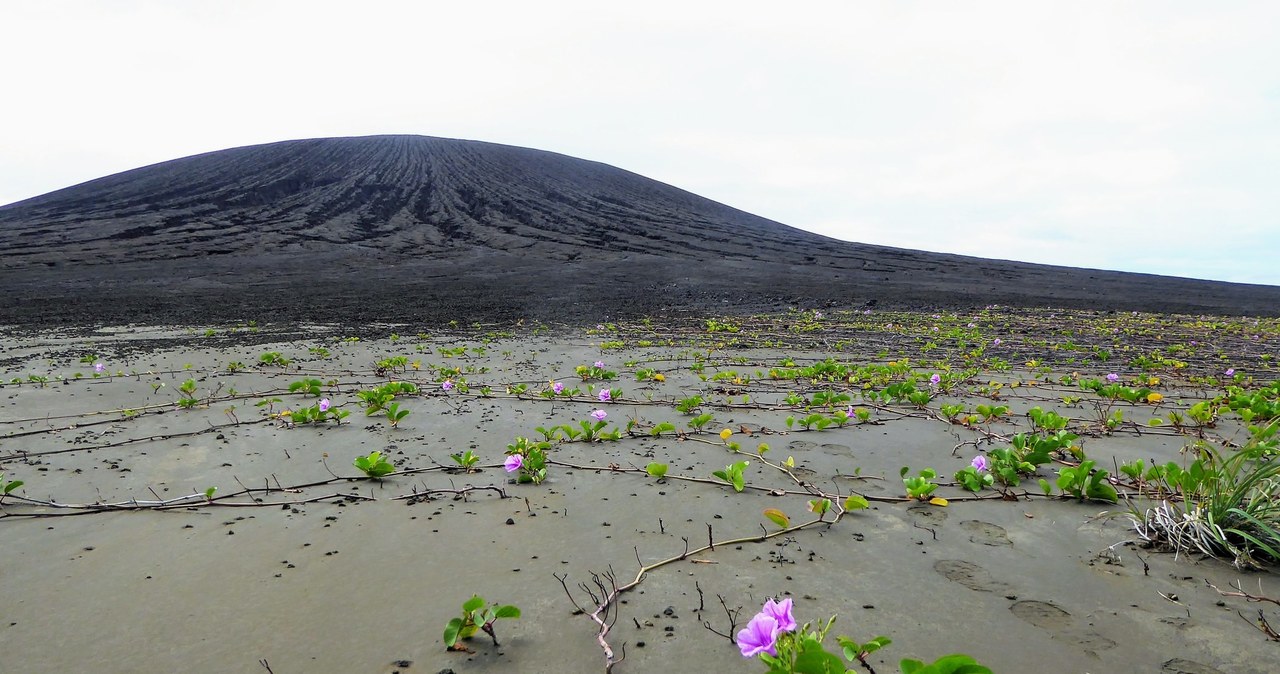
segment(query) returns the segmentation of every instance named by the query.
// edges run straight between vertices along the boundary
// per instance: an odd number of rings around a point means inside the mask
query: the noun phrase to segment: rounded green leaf
[[[461,618],[453,618],[448,622],[444,631],[443,639],[447,648],[452,648],[457,642],[458,638],[463,622]]]
[[[852,494],[846,498],[843,504],[843,508],[847,511],[865,509],[869,507],[869,502],[865,497],[856,494]]]

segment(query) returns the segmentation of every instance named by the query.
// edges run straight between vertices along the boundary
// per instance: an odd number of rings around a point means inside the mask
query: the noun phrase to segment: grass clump
[[[1159,505],[1140,512],[1132,503],[1130,514],[1137,532],[1145,540],[1170,547],[1179,553],[1194,550],[1215,557],[1231,559],[1238,568],[1254,568],[1280,563],[1280,458],[1277,454],[1277,432],[1280,428],[1280,419],[1266,425],[1250,427],[1251,437],[1240,449],[1228,455],[1204,443],[1193,445],[1198,457],[1185,469],[1172,462],[1152,467],[1143,478],[1149,491],[1161,497]]]

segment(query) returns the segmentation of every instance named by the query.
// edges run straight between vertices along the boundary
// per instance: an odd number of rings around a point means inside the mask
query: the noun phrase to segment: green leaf
[[[863,651],[868,654],[885,647],[892,643],[891,639],[885,636],[878,636],[862,645]]]
[[[786,529],[789,525],[789,517],[782,511],[775,508],[768,508],[763,511],[764,516],[765,516],[780,527]]]
[[[445,644],[447,648],[451,648],[457,643],[459,634],[463,624],[463,619],[455,617],[448,622],[444,631],[443,638]]]
[[[646,472],[651,476],[657,478],[663,478],[668,470],[668,465],[666,464],[655,462],[651,462],[646,467]]]
[[[924,668],[924,664],[922,661],[910,659],[904,659],[900,661],[900,668],[901,674],[914,674]]]
[[[842,674],[846,672],[844,664],[837,656],[826,651],[820,642],[812,635],[806,635],[799,645],[799,651],[795,660],[794,668],[789,671],[799,674]]]
[[[498,607],[495,613],[495,618],[519,618],[521,615],[520,609],[513,605],[504,605]]]
[[[852,494],[846,498],[843,504],[843,508],[847,511],[865,509],[869,508],[869,502],[865,497],[856,494]]]
[[[470,613],[475,611],[485,604],[483,598],[478,595],[473,595],[473,597],[466,601],[462,606],[462,611]]]

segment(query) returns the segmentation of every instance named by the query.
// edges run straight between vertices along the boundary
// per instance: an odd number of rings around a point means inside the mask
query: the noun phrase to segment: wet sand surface
[[[1084,451],[1103,468],[1139,458],[1177,462],[1191,437],[1146,422],[1221,392],[1220,372],[1231,365],[1260,383],[1275,380],[1276,321],[1165,316],[995,309],[939,313],[862,311],[787,312],[771,318],[676,319],[576,327],[531,321],[467,328],[438,323],[365,325],[359,340],[350,327],[291,323],[4,330],[0,364],[0,471],[26,483],[2,502],[0,653],[24,672],[264,672],[380,672],[601,672],[606,666],[595,623],[576,611],[558,577],[582,606],[595,606],[579,585],[610,571],[625,585],[646,565],[716,541],[717,546],[651,571],[615,606],[607,641],[624,659],[612,671],[762,671],[720,635],[731,627],[719,598],[745,622],[768,596],[790,596],[802,622],[839,615],[834,631],[863,641],[886,634],[894,643],[869,659],[878,672],[896,671],[898,659],[967,652],[997,672],[1270,672],[1275,647],[1245,620],[1256,608],[1213,591],[1237,580],[1276,595],[1271,572],[1243,572],[1220,560],[1141,548],[1121,505],[1043,497],[1032,479],[1017,490],[1017,500],[972,500],[950,478],[976,454],[1031,428],[1025,412],[1036,405],[1068,416]],[[769,371],[833,360],[861,367],[910,360],[897,374],[958,374],[978,346],[974,373],[949,379],[926,406],[867,398],[882,386],[775,377]],[[508,444],[558,425],[578,426],[599,408],[620,441],[553,443],[545,482],[517,485],[501,466]],[[1157,375],[1163,403],[1118,404],[1128,422],[1108,434],[1092,395],[1061,377],[1100,377],[1114,370],[1128,381]],[[446,652],[441,631],[472,593],[521,607],[523,616],[496,624],[500,647],[481,634],[465,643],[473,652]],[[779,528],[762,514],[776,507],[798,524],[813,518],[805,485],[828,495],[862,494],[871,506],[785,535],[751,541]],[[358,393],[389,381],[413,381],[420,391],[396,400],[411,412],[394,429],[383,415],[367,416]],[[786,419],[833,411],[813,401],[821,391],[845,392],[870,418],[816,431]],[[947,506],[905,499],[899,468],[935,468]],[[340,424],[290,425],[278,412],[315,405],[321,396],[351,414]],[[943,420],[942,404],[1009,406],[1008,416],[970,428]],[[1191,341],[1201,348],[1178,354],[1182,366],[1146,371],[1128,364],[1135,356]],[[382,480],[365,479],[351,461],[377,449],[398,469]],[[711,474],[740,459],[749,461],[741,494]],[[712,418],[700,433],[675,405],[695,395]],[[1245,433],[1238,421],[1225,417],[1208,435],[1239,442]],[[618,377],[607,382],[577,375],[598,360]],[[459,469],[449,456],[470,450],[481,458],[473,473]],[[575,397],[542,397],[554,380],[581,391]],[[306,378],[320,380],[320,397],[288,389]],[[189,410],[176,405],[189,378],[197,384]],[[643,472],[654,461],[670,467],[662,481]],[[271,351],[290,361],[283,366],[260,362]],[[598,400],[601,388],[621,389],[608,403]],[[1052,482],[1061,464],[1038,471]],[[664,421],[677,430],[650,435]]]

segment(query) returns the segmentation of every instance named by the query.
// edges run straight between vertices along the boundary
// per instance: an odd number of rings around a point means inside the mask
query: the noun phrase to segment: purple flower
[[[767,653],[773,656],[777,657],[776,642],[778,631],[777,621],[771,616],[762,612],[753,617],[746,627],[737,633],[737,643],[744,658],[751,658],[761,653]]]
[[[869,315],[872,313],[871,309],[865,309],[863,312],[864,315]]]
[[[504,467],[507,472],[514,472],[520,469],[523,465],[523,456],[518,454],[514,454],[509,456],[504,462]]]
[[[95,373],[103,373],[105,370],[105,364],[99,362],[94,364],[94,369]]]
[[[783,599],[780,603],[771,598],[766,601],[762,609],[761,614],[769,616],[774,619],[779,630],[783,632],[789,632],[795,630],[797,626],[796,622],[792,614],[792,598]]]
[[[1224,373],[1225,376],[1232,377],[1236,374],[1234,368],[1228,368]]]
[[[814,319],[822,319],[823,317],[823,313],[819,311],[815,311],[814,314]]]
[[[930,384],[935,387],[939,385],[941,380],[940,375],[935,372],[930,378]]]
[[[993,345],[995,346],[999,346],[1002,342],[1003,341],[999,338],[995,338],[993,341]]]
[[[331,401],[326,398],[319,401],[318,406],[320,412],[326,412],[330,409],[331,405]]]
[[[611,391],[607,389],[599,391],[599,399],[602,403],[611,401]]]
[[[989,461],[985,455],[977,455],[971,462],[971,466],[976,470],[980,472],[987,471],[990,469],[990,465]]]
[[[603,421],[607,417],[607,413],[603,410],[598,410],[592,411],[591,416],[597,421]]]
[[[565,387],[563,383],[559,382],[554,382],[552,386],[553,392],[558,395],[563,393]]]
[[[454,383],[450,380],[446,380],[441,384],[441,388],[446,392],[452,390],[454,387]]]
[[[1106,375],[1107,381],[1113,383],[1119,381],[1119,376],[1115,373],[1110,373]]]
[[[603,369],[605,367],[605,363],[602,361],[597,361],[593,364],[595,368]]]
[[[969,323],[968,323],[967,327],[971,329],[976,328],[976,324],[972,322],[971,322]]]

